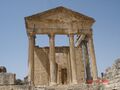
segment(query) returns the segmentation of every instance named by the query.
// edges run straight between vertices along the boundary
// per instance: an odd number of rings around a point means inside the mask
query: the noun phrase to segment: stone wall
[[[36,86],[41,85],[48,85],[49,79],[49,57],[48,52],[49,54],[49,48],[43,48],[35,47],[35,50],[34,55],[35,53],[34,60],[34,82]]]
[[[35,53],[34,60],[34,80],[35,86],[48,85],[49,83],[49,77],[50,73],[49,68],[50,64],[49,66],[49,47],[45,47],[43,48],[39,47],[35,47],[35,50],[34,55]],[[66,74],[67,72],[67,76],[64,78],[66,78],[66,82],[64,83],[68,84],[72,81],[70,81],[71,77],[71,73],[70,60],[69,51],[69,47],[62,46],[64,47],[55,47],[56,57],[57,68],[58,72],[57,71],[57,76],[60,76],[56,79],[59,81],[60,81],[61,77],[59,72],[62,72],[58,69],[65,69],[67,70]],[[82,60],[81,49],[79,48],[75,48],[76,58],[76,65],[77,75],[77,79],[78,83],[83,83],[85,81],[84,68],[83,61]],[[60,82],[59,83],[60,85]]]
[[[55,53],[56,57],[57,69],[58,69],[57,72],[57,83],[60,84],[68,84],[70,81],[70,74],[71,76],[70,71],[70,64],[69,59],[70,61],[69,54],[69,48],[64,46],[65,47],[56,47],[55,49],[56,55]],[[61,78],[62,77],[64,78]]]
[[[9,73],[8,73],[0,73],[0,85],[11,85],[15,84],[15,79],[16,81],[15,74]]]
[[[77,82],[80,83],[84,83],[86,81],[85,78],[85,73],[84,64],[82,58],[82,49],[81,48],[77,48],[75,49],[76,59],[76,63],[77,77]]]

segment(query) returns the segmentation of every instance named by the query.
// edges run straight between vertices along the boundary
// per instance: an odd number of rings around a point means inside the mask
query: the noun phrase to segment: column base
[[[95,77],[96,78],[93,78],[94,81],[99,79]]]
[[[76,79],[74,82],[73,80],[71,84],[78,84]]]
[[[57,83],[55,82],[50,82],[50,84],[48,85],[53,86],[57,85]]]

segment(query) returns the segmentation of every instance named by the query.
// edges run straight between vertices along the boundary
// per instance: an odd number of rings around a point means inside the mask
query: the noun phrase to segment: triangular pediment
[[[25,20],[27,31],[28,33],[34,30],[35,33],[38,34],[52,34],[50,33],[57,34],[67,34],[74,33],[74,34],[78,33],[83,32],[84,29],[84,33],[89,32],[86,30],[90,30],[92,26],[95,21],[94,19],[90,17],[83,14],[79,13],[67,8],[63,7],[58,7],[53,9],[52,9],[36,14],[26,17],[25,16]]]
[[[36,21],[43,21],[41,20],[45,21],[46,20],[51,21],[66,22],[80,21],[84,20],[85,21],[89,21],[94,22],[94,19],[92,18],[77,12],[76,12],[64,7],[56,7],[58,8],[51,9],[44,12],[43,12],[36,14],[35,14],[31,16],[26,17],[26,19]]]

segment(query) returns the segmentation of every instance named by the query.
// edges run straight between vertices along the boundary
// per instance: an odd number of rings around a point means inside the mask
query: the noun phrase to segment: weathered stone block
[[[9,73],[0,73],[0,85],[11,85],[15,84],[15,74]]]

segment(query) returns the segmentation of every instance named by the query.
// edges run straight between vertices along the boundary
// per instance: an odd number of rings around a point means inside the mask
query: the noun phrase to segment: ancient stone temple
[[[63,7],[59,7],[40,13],[31,16],[25,17],[26,30],[27,32],[29,43],[29,50],[28,61],[29,67],[28,80],[30,85],[36,86],[47,85],[47,86],[60,85],[79,84],[87,81],[88,80],[97,80],[98,75],[97,72],[96,60],[95,55],[93,41],[92,26],[95,21],[93,18],[87,16],[82,14]],[[42,35],[40,34],[48,35],[49,39],[49,47],[40,47],[36,46],[35,39],[36,39],[36,35]],[[55,36],[57,35],[67,35],[69,39],[69,46],[63,46],[59,47],[55,46]],[[77,36],[77,39],[75,40],[74,36]]]

